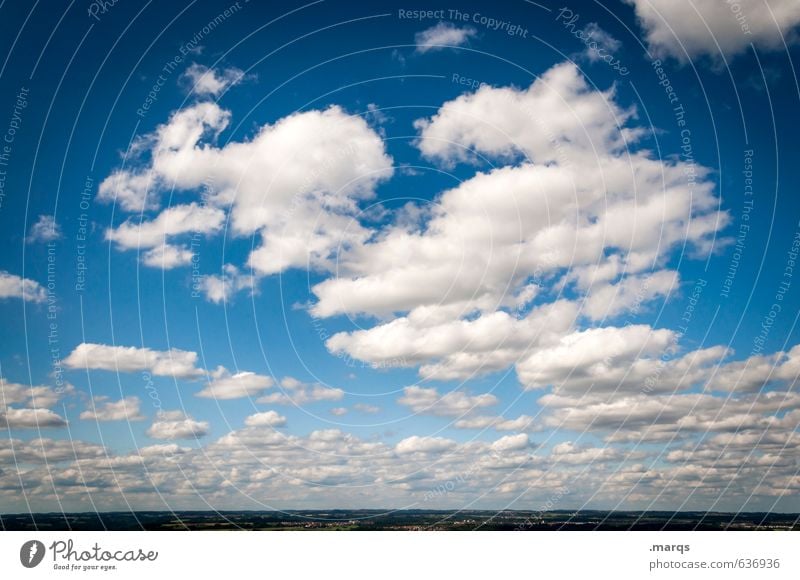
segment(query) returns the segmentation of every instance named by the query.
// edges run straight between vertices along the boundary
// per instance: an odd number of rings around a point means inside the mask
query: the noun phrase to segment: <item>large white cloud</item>
[[[149,163],[132,162],[133,168],[118,170],[101,183],[98,198],[107,201],[116,200],[126,211],[156,210],[161,192],[172,189],[183,191],[202,190],[203,200],[211,206],[193,210],[200,223],[191,222],[191,231],[216,231],[220,222],[219,208],[230,208],[230,223],[234,235],[261,235],[261,244],[250,255],[248,265],[262,275],[277,273],[292,267],[330,268],[332,255],[338,246],[363,242],[370,234],[352,217],[357,213],[359,200],[370,197],[376,184],[392,174],[392,161],[385,153],[382,140],[361,117],[348,115],[339,107],[293,114],[271,125],[265,125],[251,140],[230,142],[219,148],[210,142],[228,126],[231,115],[214,103],[202,102],[177,112],[154,132],[137,143],[136,151],[149,151]],[[114,240],[136,246],[142,234],[154,241],[163,237],[165,226],[173,224],[176,210],[171,208],[142,228],[131,226],[109,234]]]
[[[724,57],[728,59],[747,50],[752,42],[759,49],[783,49],[784,43],[794,41],[797,33],[792,31],[800,22],[800,4],[793,0],[628,0],[634,7],[651,49],[659,56],[670,56],[683,61],[699,56],[706,55],[718,60]]]
[[[352,357],[379,365],[389,362],[394,366],[413,366],[423,363],[419,371],[423,377],[441,379],[464,378],[476,373],[500,370],[516,362],[523,354],[536,345],[553,343],[573,326],[578,310],[574,303],[562,300],[533,309],[527,316],[520,318],[501,310],[471,320],[460,319],[447,309],[443,313],[436,308],[417,308],[408,315],[368,329],[347,333],[338,333],[325,342],[332,352],[346,352]]]
[[[613,90],[602,92],[591,88],[574,64],[564,63],[549,69],[526,89],[484,86],[444,104],[432,118],[417,120],[416,125],[420,133],[419,148],[427,157],[445,162],[473,159],[476,151],[508,160],[522,153],[535,162],[540,163],[580,159],[591,162],[599,155],[623,151],[629,142],[642,134],[642,129],[625,127],[634,114],[634,110],[621,108],[615,103]]]
[[[179,378],[197,378],[204,372],[197,367],[198,358],[197,353],[178,349],[171,349],[167,351],[159,351],[148,348],[118,346],[90,343],[81,343],[62,361],[67,368],[80,369],[105,370],[115,372],[124,372],[147,371],[157,376],[165,376]]]
[[[660,160],[635,144],[643,129],[633,126],[634,112],[616,105],[614,91],[601,92],[590,87],[574,65],[564,64],[551,68],[526,89],[485,87],[444,104],[432,118],[418,121],[421,153],[441,163],[455,163],[483,155],[509,164],[474,176],[441,195],[430,207],[405,212],[405,218],[379,232],[367,243],[340,252],[338,274],[312,287],[318,301],[311,307],[313,315],[364,314],[388,318],[361,330],[334,335],[326,344],[330,350],[373,363],[420,367],[423,378],[464,378],[476,372],[499,370],[555,343],[587,319],[603,320],[638,314],[651,300],[668,298],[679,287],[678,273],[664,267],[675,248],[684,245],[708,252],[716,232],[730,220],[726,213],[720,213],[708,170],[687,160]],[[560,292],[576,292],[577,300],[559,299]]]

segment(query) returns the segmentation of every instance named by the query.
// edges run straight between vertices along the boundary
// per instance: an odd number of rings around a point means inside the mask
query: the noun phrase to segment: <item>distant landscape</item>
[[[299,511],[182,511],[176,512],[154,511],[130,512],[10,514],[0,516],[2,530],[60,531],[203,530],[304,531],[309,530],[398,531],[463,531],[487,530],[505,531],[548,530],[555,531],[586,530],[630,531],[800,530],[800,514],[699,512],[562,510],[556,511],[509,511],[467,510],[451,511],[429,510],[303,510]]]

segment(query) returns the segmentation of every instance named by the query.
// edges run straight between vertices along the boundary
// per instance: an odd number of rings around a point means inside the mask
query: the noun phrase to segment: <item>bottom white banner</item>
[[[800,534],[785,531],[669,532],[251,532],[205,531],[201,532],[0,532],[0,572],[3,578],[165,578],[172,574],[190,574],[192,578],[224,578],[237,573],[267,577],[285,577],[338,579],[413,578],[505,578],[514,577],[599,578],[800,578],[798,549]]]

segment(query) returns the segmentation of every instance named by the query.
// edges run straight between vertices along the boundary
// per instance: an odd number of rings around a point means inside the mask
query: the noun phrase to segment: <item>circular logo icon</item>
[[[30,540],[23,544],[20,550],[20,560],[23,566],[27,568],[33,568],[40,564],[45,555],[45,547],[43,543],[37,540]]]

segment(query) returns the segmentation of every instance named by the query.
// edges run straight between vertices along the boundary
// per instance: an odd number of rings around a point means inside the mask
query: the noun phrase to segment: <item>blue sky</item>
[[[0,374],[3,378],[0,507],[4,512],[62,509],[290,507],[474,507],[530,509],[556,496],[562,507],[764,510],[797,511],[799,398],[796,394],[798,295],[794,271],[800,221],[796,138],[798,8],[788,1],[697,4],[710,29],[695,27],[681,3],[633,1],[626,3],[463,3],[459,9],[380,2],[366,7],[331,1],[270,7],[255,3],[115,4],[72,3],[59,10],[4,4],[0,103],[5,141],[0,222],[6,249],[0,258]]]

